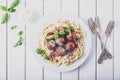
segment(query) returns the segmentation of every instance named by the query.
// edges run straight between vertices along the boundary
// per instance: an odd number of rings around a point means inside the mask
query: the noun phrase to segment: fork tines
[[[88,21],[89,26],[92,32],[95,33],[95,29],[94,28],[95,24],[92,18],[89,18]]]
[[[106,36],[108,37],[111,33],[114,27],[114,24],[115,22],[111,20],[108,24],[105,32]]]

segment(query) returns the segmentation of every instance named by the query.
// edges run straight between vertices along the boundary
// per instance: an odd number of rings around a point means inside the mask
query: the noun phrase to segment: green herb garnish
[[[58,31],[56,30],[55,29],[54,35],[54,39],[57,39],[59,35]]]
[[[56,31],[55,29],[54,34],[58,34],[57,35],[59,34],[57,30]]]
[[[11,13],[16,11],[16,9],[13,9],[19,4],[19,0],[14,0],[12,4],[11,4],[9,8],[8,8],[4,6],[0,6],[0,9],[6,12],[2,17],[1,24],[5,23],[8,19],[8,12],[10,12]]]
[[[56,29],[54,32],[54,34],[47,36],[46,37],[47,40],[56,39],[60,36],[58,35],[66,35],[64,34],[69,33],[70,36],[72,36],[71,31],[72,28],[71,27],[68,23],[67,26],[68,27],[64,30],[59,31],[59,33]]]
[[[54,34],[54,39],[57,39],[59,35],[58,34]]]
[[[8,13],[9,11],[11,13],[16,11],[16,9],[13,9],[19,4],[19,0],[14,0],[13,2],[8,9]]]
[[[45,39],[49,40],[54,39],[54,35],[50,35],[45,37],[47,38]]]
[[[72,36],[71,30],[72,28],[68,22],[66,32],[69,33],[69,36]]]
[[[18,40],[13,47],[17,47],[21,45],[22,45],[23,41],[22,35],[23,33],[23,31],[19,31],[18,33],[18,37],[19,39]],[[15,25],[11,27],[12,30],[16,28],[18,26],[16,25]]]
[[[23,34],[23,31],[19,31],[18,33],[18,37],[19,36]]]
[[[8,13],[5,13],[2,17],[1,24],[5,23],[6,21],[7,23],[8,17]]]
[[[67,34],[65,32],[65,31],[66,30],[62,30],[58,33],[61,35]]]
[[[11,30],[12,30],[16,29],[17,25],[13,25],[15,26],[11,26]]]
[[[71,30],[69,30],[69,35],[71,38],[72,35]]]
[[[4,11],[7,11],[7,7],[3,6],[0,6],[0,9]]]
[[[9,7],[8,12],[10,12],[11,13],[16,11],[16,9],[10,8]]]
[[[49,58],[46,54],[45,51],[42,50],[38,48],[37,47],[36,52],[37,54],[41,54],[42,55],[44,59],[49,60]]]
[[[43,55],[44,59],[49,60],[49,57],[45,54]]]
[[[16,7],[19,3],[19,0],[14,0],[10,6],[9,10],[11,8],[12,8]]]
[[[65,32],[68,33],[69,33],[69,29],[65,29]]]
[[[22,36],[21,38],[20,36],[18,40],[13,47],[17,47],[21,45],[22,45],[23,40]]]
[[[44,52],[38,48],[36,49],[36,53],[41,54]]]
[[[68,22],[67,25],[67,29],[70,29],[71,31],[72,28],[70,24]]]

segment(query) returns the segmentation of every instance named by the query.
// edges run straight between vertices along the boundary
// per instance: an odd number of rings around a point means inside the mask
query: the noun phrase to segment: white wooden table
[[[15,13],[11,14],[9,20],[7,24],[0,24],[0,80],[120,80],[120,48],[119,50],[120,44],[120,0],[21,0],[20,4],[16,7],[17,11],[19,11],[25,8],[25,7],[31,10],[37,15],[41,16],[58,15],[67,15],[75,17],[81,17],[87,24],[87,20],[90,16],[91,17],[99,16],[102,28],[103,33],[104,32],[109,20],[114,19],[116,23],[115,28],[108,42],[107,47],[112,54],[114,59],[106,60],[103,64],[99,64],[98,65],[97,60],[100,54],[100,43],[98,38],[94,35],[92,35],[93,40],[92,47],[90,54],[86,62],[80,67],[75,70],[68,72],[64,73],[60,73],[49,70],[43,67],[42,66],[35,58],[32,53],[31,44],[31,38],[32,32],[35,28],[35,26],[40,26],[35,22],[26,25],[22,25],[18,22],[17,22],[15,17]],[[13,49],[13,45],[17,38],[15,32],[10,29],[10,25],[11,27],[12,25],[16,25],[21,26],[24,31],[24,42],[22,46]],[[13,0],[0,0],[0,5],[5,5],[9,6]],[[1,18],[3,13],[4,12],[0,11],[0,20]]]

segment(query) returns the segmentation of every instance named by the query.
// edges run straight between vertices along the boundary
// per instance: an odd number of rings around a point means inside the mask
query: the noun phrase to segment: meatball
[[[72,42],[68,42],[68,44],[67,42],[65,46],[66,50],[71,51],[75,48],[75,44]]]
[[[58,46],[55,51],[55,55],[58,56],[62,56],[66,54],[66,52],[65,48],[61,47],[63,46]]]
[[[73,39],[76,39],[77,38],[76,33],[75,31],[72,31],[72,35]]]
[[[78,46],[78,41],[75,40],[74,42],[75,44],[76,49]]]
[[[50,32],[47,33],[47,37],[49,35],[55,34],[54,33],[50,31]]]
[[[66,36],[66,40],[68,41],[72,41],[73,40],[71,36],[68,34]]]
[[[49,50],[51,50],[55,48],[56,46],[56,42],[53,40],[45,40],[45,44]]]
[[[59,44],[60,46],[64,44],[65,40],[63,37],[59,37],[55,40],[58,46]]]
[[[54,52],[51,52],[49,56],[51,60],[54,60],[52,59],[56,57],[55,56]]]

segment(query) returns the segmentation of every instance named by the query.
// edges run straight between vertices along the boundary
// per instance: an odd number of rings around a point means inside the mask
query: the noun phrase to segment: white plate
[[[35,57],[35,59],[36,57],[38,61],[45,67],[51,70],[57,71],[59,72],[63,72],[70,71],[76,68],[77,68],[82,65],[82,64],[87,58],[90,52],[91,46],[91,33],[88,27],[85,23],[84,21],[83,21],[79,18],[73,18],[65,17],[61,16],[63,17],[53,17],[55,18],[51,17],[53,18],[49,17],[41,17],[41,19],[38,24],[38,26],[32,26],[36,28],[35,29],[33,33],[32,41],[33,53]],[[37,48],[37,40],[39,39],[38,34],[39,36],[40,31],[45,25],[50,23],[52,21],[56,19],[65,19],[76,22],[77,23],[81,26],[81,28],[84,32],[85,33],[84,37],[85,35],[84,40],[84,47],[83,54],[80,58],[70,65],[68,66],[60,66],[58,67],[50,63],[45,61],[40,55],[35,52],[35,51]]]

